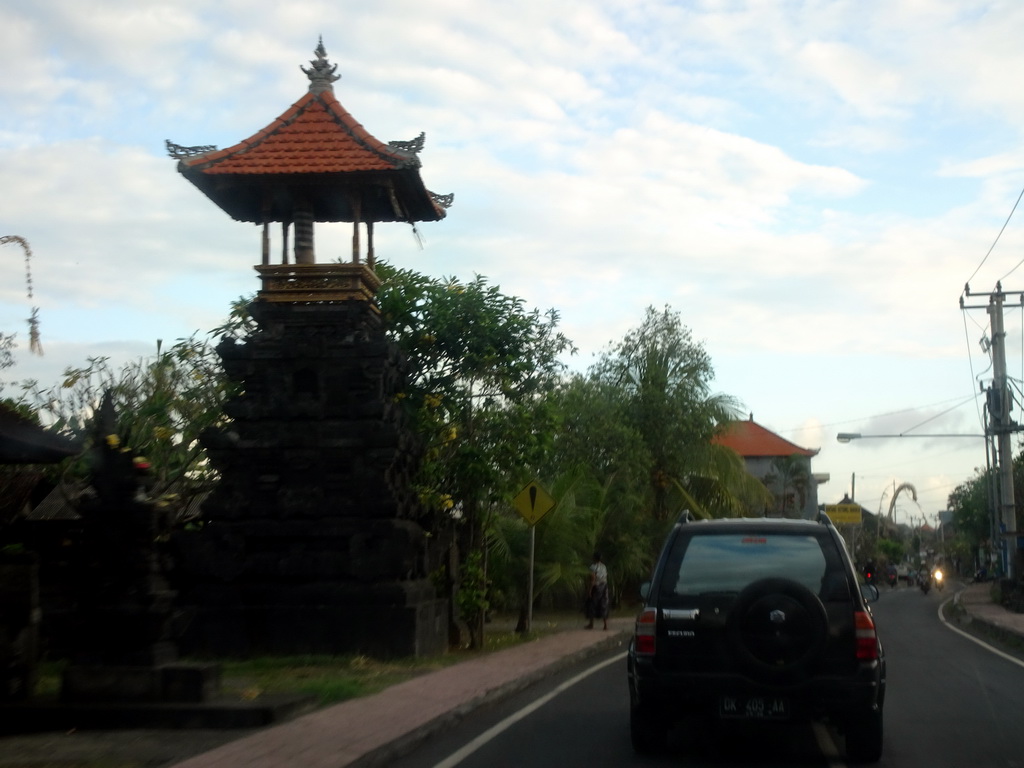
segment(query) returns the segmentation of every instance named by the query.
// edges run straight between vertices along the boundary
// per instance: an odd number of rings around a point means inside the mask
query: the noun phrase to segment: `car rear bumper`
[[[751,697],[782,698],[787,702],[789,716],[795,719],[813,719],[826,718],[839,720],[877,710],[883,705],[885,685],[882,662],[862,663],[855,676],[816,676],[803,682],[784,685],[766,685],[737,674],[665,673],[654,669],[652,664],[629,660],[629,683],[632,706],[669,716],[694,715],[717,717],[724,697],[747,698]]]

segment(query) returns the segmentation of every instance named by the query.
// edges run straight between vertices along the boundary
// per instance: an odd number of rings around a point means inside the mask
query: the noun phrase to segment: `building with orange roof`
[[[811,460],[820,450],[801,447],[781,437],[754,421],[751,413],[749,420],[731,422],[714,438],[714,442],[733,450],[743,458],[747,471],[762,481],[772,492],[776,499],[775,508],[757,511],[766,515],[800,516],[809,518],[816,516],[818,508],[817,485],[828,480],[828,475],[814,475],[811,469]]]

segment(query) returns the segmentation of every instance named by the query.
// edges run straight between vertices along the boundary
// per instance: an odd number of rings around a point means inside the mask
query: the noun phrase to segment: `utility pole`
[[[989,341],[993,368],[993,382],[987,393],[988,424],[985,434],[994,437],[996,452],[1000,530],[1003,544],[1005,577],[1011,578],[1015,577],[1017,550],[1017,530],[1013,478],[1012,434],[1022,429],[1011,420],[1012,394],[1008,385],[1006,369],[1006,336],[1004,326],[1003,309],[1007,293],[1002,290],[1001,283],[997,283],[995,291],[988,294],[972,294],[969,285],[965,286],[964,297],[988,295],[989,301],[985,308],[990,318],[991,337]],[[1013,292],[1024,305],[1024,292]],[[961,296],[961,309],[967,308]]]

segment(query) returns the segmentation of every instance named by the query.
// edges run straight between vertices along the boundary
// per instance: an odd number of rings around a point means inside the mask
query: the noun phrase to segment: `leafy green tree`
[[[494,511],[508,502],[514,487],[543,456],[552,434],[551,414],[542,397],[554,387],[563,368],[562,356],[575,351],[567,338],[557,330],[558,313],[527,309],[521,299],[506,295],[480,275],[466,283],[450,278],[438,279],[381,263],[376,268],[383,285],[377,296],[386,330],[404,352],[412,375],[405,396],[428,448],[421,476],[421,497],[435,509],[433,528],[455,523],[464,551],[485,550],[485,537]],[[467,614],[473,647],[482,645],[485,601],[454,600]],[[481,564],[486,578],[486,556]]]
[[[590,375],[617,393],[621,415],[631,430],[642,440],[648,459],[648,508],[653,519],[665,524],[685,506],[700,516],[729,514],[741,506],[738,497],[722,481],[726,474],[737,480],[735,455],[711,443],[714,435],[725,423],[738,417],[739,405],[732,397],[710,391],[713,370],[709,356],[702,345],[693,341],[690,330],[683,325],[678,313],[666,307],[660,312],[648,306],[642,324],[608,349],[591,370]],[[752,478],[747,478],[745,492],[753,492]]]

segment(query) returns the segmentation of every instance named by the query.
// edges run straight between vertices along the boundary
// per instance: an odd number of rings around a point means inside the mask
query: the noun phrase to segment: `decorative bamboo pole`
[[[33,299],[32,277],[30,267],[32,252],[28,242],[24,237],[13,235],[0,236],[0,246],[13,242],[21,246],[25,254],[27,297]],[[44,355],[43,350],[40,342],[38,308],[33,306],[29,320],[30,351],[40,356]]]

